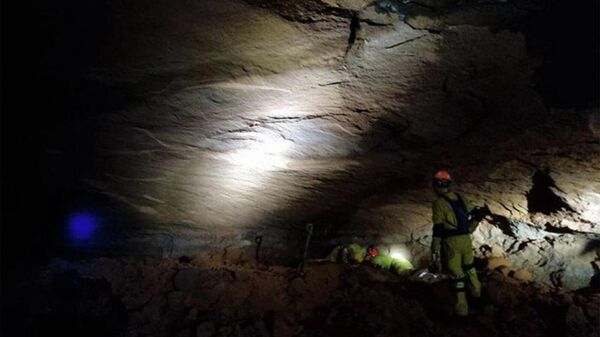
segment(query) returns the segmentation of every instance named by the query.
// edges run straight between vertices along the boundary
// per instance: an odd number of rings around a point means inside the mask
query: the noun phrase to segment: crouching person
[[[331,253],[327,256],[326,260],[332,262],[347,264],[369,264],[377,268],[390,271],[399,274],[414,269],[413,265],[408,260],[401,258],[395,258],[388,254],[382,254],[376,246],[363,246],[356,243],[352,243],[347,245],[341,245],[334,248]]]

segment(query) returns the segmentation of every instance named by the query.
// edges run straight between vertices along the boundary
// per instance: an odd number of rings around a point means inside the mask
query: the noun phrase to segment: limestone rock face
[[[127,246],[145,253],[170,257],[203,249],[253,246],[255,236],[264,235],[263,249],[273,252],[300,248],[305,237],[304,223],[315,222],[315,248],[351,239],[405,245],[415,260],[425,263],[430,236],[430,175],[436,167],[449,167],[455,175],[458,189],[476,205],[488,204],[495,220],[483,225],[475,236],[478,245],[495,243],[506,250],[515,265],[550,266],[534,278],[545,279],[552,272],[563,269],[565,284],[581,286],[592,276],[590,254],[580,254],[600,236],[600,165],[598,108],[573,110],[548,108],[535,86],[542,59],[529,51],[526,33],[515,28],[537,9],[503,3],[456,7],[453,1],[427,1],[428,10],[409,3],[399,5],[399,12],[382,10],[366,1],[250,1],[226,0],[189,2],[157,1],[111,2],[112,28],[103,40],[103,52],[86,76],[90,84],[107,91],[116,103],[67,128],[95,146],[86,160],[91,168],[72,178],[88,193],[104,196],[115,205],[108,211],[120,220],[110,225],[123,232]],[[75,150],[58,147],[48,152],[55,165],[74,160]],[[118,246],[122,241],[108,239],[101,245]]]

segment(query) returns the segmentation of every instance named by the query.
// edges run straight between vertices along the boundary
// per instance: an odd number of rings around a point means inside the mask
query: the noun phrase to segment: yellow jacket
[[[447,200],[440,196],[432,203],[432,221],[433,225],[442,225],[444,230],[456,230],[458,227],[458,222],[456,216],[452,207]],[[443,238],[434,236],[432,240],[432,253],[440,253],[441,245]],[[459,200],[457,194],[453,192],[449,192],[444,195],[451,200],[455,201]],[[472,233],[477,225],[477,221],[469,221],[469,231]],[[461,196],[464,202],[467,212],[471,212],[472,208],[468,201]]]

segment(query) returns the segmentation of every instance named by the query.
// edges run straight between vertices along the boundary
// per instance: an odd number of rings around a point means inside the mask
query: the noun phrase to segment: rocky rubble
[[[238,337],[371,335],[376,336],[454,336],[459,334],[503,336],[509,333],[516,336],[592,336],[599,333],[600,294],[590,288],[574,292],[567,292],[524,281],[497,271],[480,272],[484,286],[483,306],[467,323],[457,325],[448,320],[449,302],[453,294],[446,282],[427,284],[365,266],[349,267],[333,264],[307,264],[305,278],[297,277],[291,268],[219,259],[218,255],[201,255],[185,263],[163,259],[97,259],[81,261],[54,260],[22,290],[29,292],[17,310],[26,310],[31,323],[28,328],[36,335],[59,333],[64,336],[170,336],[185,337],[234,336]]]

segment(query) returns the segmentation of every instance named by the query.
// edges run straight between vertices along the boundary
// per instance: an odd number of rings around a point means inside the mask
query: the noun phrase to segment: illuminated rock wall
[[[204,249],[253,245],[256,234],[265,236],[265,249],[294,258],[305,235],[304,223],[316,223],[314,255],[332,243],[353,240],[409,245],[415,260],[423,261],[429,241],[430,174],[438,167],[451,167],[461,189],[479,205],[486,203],[499,219],[518,220],[543,229],[564,228],[585,235],[580,240],[597,240],[599,216],[597,207],[599,187],[598,108],[575,111],[549,108],[536,86],[545,59],[533,53],[522,23],[539,14],[540,8],[502,3],[456,7],[453,2],[432,2],[427,10],[413,4],[398,5],[400,13],[387,12],[364,1],[224,1],[177,2],[169,1],[111,3],[111,28],[103,38],[100,59],[85,75],[90,84],[105,91],[115,104],[77,124],[65,126],[90,142],[95,150],[85,159],[95,168],[71,177],[89,193],[106,197],[111,202],[102,239],[90,239],[88,246],[103,250],[106,245],[168,257]],[[532,186],[535,172],[546,172],[557,184],[548,188],[560,206],[546,210]],[[79,152],[52,148],[49,157],[58,166]],[[531,238],[509,238],[524,243]]]

